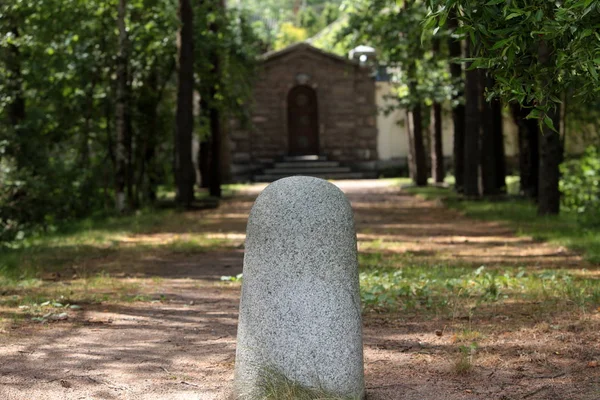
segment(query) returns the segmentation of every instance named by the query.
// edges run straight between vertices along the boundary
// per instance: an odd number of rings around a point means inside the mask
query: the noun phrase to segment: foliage
[[[249,107],[246,106],[250,99],[257,67],[257,58],[260,53],[260,40],[249,23],[249,18],[246,11],[234,9],[228,10],[215,9],[210,3],[203,3],[202,7],[196,7],[195,68],[199,92],[208,107],[215,107],[226,117],[234,115],[244,122],[249,116]],[[208,136],[209,132],[207,117],[203,112],[198,135],[203,138]],[[210,54],[216,54],[221,61],[218,76],[211,59]],[[219,32],[212,30],[210,26],[219,26]],[[211,89],[214,85],[215,94],[211,96]]]
[[[592,0],[567,0],[558,2],[543,0],[526,0],[509,1],[491,0],[484,2],[473,0],[428,0],[434,12],[426,19],[425,28],[432,31],[436,26],[443,26],[451,9],[457,9],[461,25],[457,33],[469,37],[475,48],[474,68],[485,68],[491,71],[497,83],[490,96],[498,94],[507,102],[515,101],[523,105],[535,104],[531,117],[542,119],[551,127],[553,122],[544,114],[561,102],[561,95],[565,93],[579,101],[585,101],[598,96],[600,64],[600,3]]]
[[[366,0],[348,1],[344,5],[344,10],[348,17],[347,25],[339,34],[338,39],[351,38],[352,47],[365,44],[376,48],[379,63],[386,66],[394,84],[399,106],[411,107],[417,104],[426,104],[430,105],[434,102],[440,102],[451,98],[455,89],[452,84],[450,75],[447,69],[447,61],[435,56],[433,52],[434,33],[423,30],[422,22],[428,12],[425,3],[419,0],[406,1],[378,0],[374,1]],[[438,31],[435,40],[443,40],[445,32]],[[415,71],[411,72],[414,66]]]
[[[6,145],[2,160],[4,177],[0,192],[0,218],[5,222],[3,232],[10,237],[28,227],[81,216],[102,207],[111,195],[114,166],[114,116],[115,56],[117,52],[117,36],[113,25],[116,18],[116,1],[66,1],[42,1],[3,3],[0,47],[4,56],[12,51],[13,58],[0,58],[0,75],[22,74],[17,85],[0,87],[0,136]],[[128,4],[128,22],[131,43],[130,60],[131,101],[132,105],[131,126],[134,143],[141,152],[144,143],[142,134],[147,134],[148,107],[157,109],[157,119],[151,122],[166,140],[171,133],[160,128],[167,125],[171,117],[171,108],[158,108],[160,91],[148,87],[153,76],[159,75],[157,84],[164,85],[174,66],[176,20],[173,7],[158,0],[135,0]],[[16,99],[22,99],[24,114],[15,125],[11,110]],[[137,152],[132,162],[140,168],[142,155]],[[146,171],[157,170],[146,164]],[[161,158],[168,164],[169,156]]]
[[[288,22],[284,22],[281,26],[276,40],[274,44],[274,50],[279,50],[289,46],[290,45],[296,43],[301,42],[308,38],[308,33],[306,29],[296,26]]]
[[[571,160],[566,162],[561,165],[562,178],[560,182],[560,189],[563,195],[562,200],[565,210],[574,212],[578,215],[581,222],[586,225],[600,226],[600,153],[598,147],[589,147],[581,158]]]
[[[274,49],[280,49],[288,45],[305,39],[319,32],[332,23],[339,17],[339,7],[342,0],[308,0],[304,2],[293,0],[250,0],[246,1],[230,2],[229,7],[242,9],[248,12],[250,24],[254,27],[262,42],[262,48],[265,52]],[[306,33],[301,34],[302,30]]]
[[[112,210],[115,183],[116,133],[115,125],[116,63],[118,53],[117,0],[32,0],[0,3],[0,242],[24,235],[35,229],[49,229],[65,221]],[[130,209],[151,205],[155,199],[158,184],[171,184],[175,98],[174,72],[177,49],[176,36],[178,25],[176,3],[159,0],[128,0],[126,14],[128,41],[127,126],[131,141],[131,156],[127,168],[131,204]],[[219,86],[217,103],[229,113],[245,113],[258,42],[245,16],[233,10],[219,17],[224,27],[218,37],[211,36],[207,23],[198,25],[197,49],[204,52],[217,47],[226,60],[221,83],[208,70],[203,52],[197,69],[200,80]],[[206,11],[197,17],[207,21],[216,16],[197,6],[198,12]]]

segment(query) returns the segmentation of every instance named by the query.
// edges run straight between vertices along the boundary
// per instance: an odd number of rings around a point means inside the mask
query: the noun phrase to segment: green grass
[[[584,312],[600,304],[600,286],[596,278],[563,270],[542,270],[530,271],[522,267],[506,267],[498,269],[445,264],[429,264],[414,260],[410,255],[400,254],[364,253],[359,255],[360,267],[361,299],[365,311],[385,312],[398,310],[431,313],[451,317],[465,316],[480,309],[485,309],[503,304],[537,304],[548,309],[558,309],[564,306],[577,306]]]
[[[263,400],[359,400],[358,398],[341,396],[330,393],[324,389],[318,388],[310,388],[302,385],[288,378],[283,374],[273,369],[264,369],[260,374],[258,387],[254,391],[255,393],[244,394],[240,392],[240,399]]]
[[[138,259],[146,253],[157,251],[187,254],[199,253],[216,249],[230,248],[240,244],[223,237],[217,232],[211,232],[206,226],[207,222],[190,213],[185,213],[174,210],[144,210],[128,216],[97,218],[90,218],[69,223],[54,232],[28,237],[22,240],[6,244],[0,248],[0,280],[19,280],[37,277],[43,272],[62,271],[66,268],[85,265],[89,262],[125,256],[124,262],[131,259]]]
[[[571,213],[562,213],[558,216],[550,216],[542,217],[538,216],[535,205],[528,200],[512,197],[502,200],[466,200],[457,195],[453,190],[434,187],[427,187],[421,188],[412,187],[404,189],[408,193],[414,194],[429,200],[440,200],[449,207],[461,211],[466,215],[473,218],[490,221],[500,221],[508,223],[518,234],[530,236],[538,240],[548,241],[582,253],[586,259],[592,263],[600,264],[600,228],[585,228],[577,221],[577,216]],[[507,183],[513,186],[518,182],[518,178],[511,176]]]

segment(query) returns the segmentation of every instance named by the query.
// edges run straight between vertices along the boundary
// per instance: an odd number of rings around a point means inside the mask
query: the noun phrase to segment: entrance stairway
[[[276,163],[270,168],[264,169],[261,174],[254,176],[254,182],[272,182],[282,178],[299,175],[316,177],[324,179],[361,179],[370,178],[367,173],[359,172],[352,172],[351,168],[340,166],[340,163],[336,161],[328,161],[326,156],[310,155],[304,156],[285,156],[282,161]]]

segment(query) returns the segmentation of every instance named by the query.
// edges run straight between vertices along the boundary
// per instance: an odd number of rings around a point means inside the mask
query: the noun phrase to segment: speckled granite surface
[[[254,204],[248,221],[238,333],[235,386],[239,397],[245,398],[256,390],[261,373],[267,369],[273,369],[298,382],[311,387],[320,387],[335,394],[359,398],[364,396],[363,356],[356,237],[351,206],[343,193],[334,185],[321,179],[306,177],[293,177],[280,180],[267,187]]]

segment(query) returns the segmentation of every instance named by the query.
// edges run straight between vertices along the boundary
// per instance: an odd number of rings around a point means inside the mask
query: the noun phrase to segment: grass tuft
[[[259,380],[259,384],[256,392],[246,397],[242,397],[249,400],[359,400],[359,398],[339,396],[331,393],[321,388],[310,388],[293,381],[275,369],[267,368],[262,371]]]

